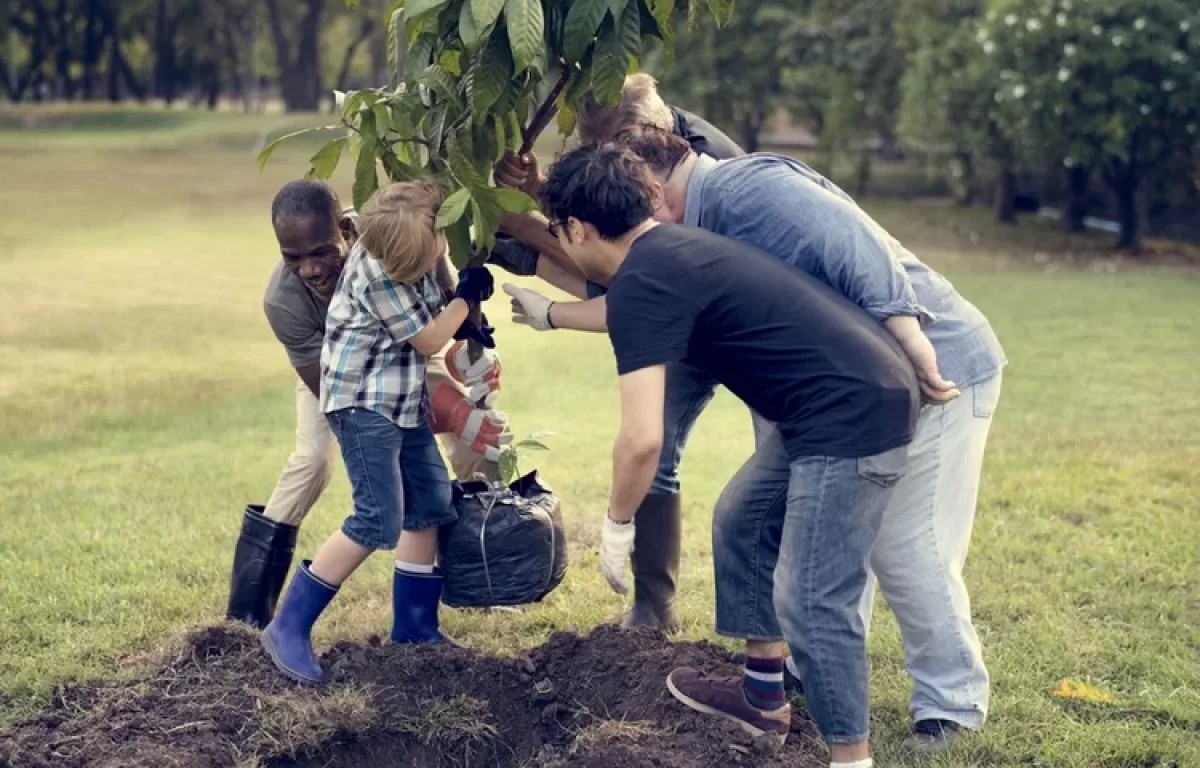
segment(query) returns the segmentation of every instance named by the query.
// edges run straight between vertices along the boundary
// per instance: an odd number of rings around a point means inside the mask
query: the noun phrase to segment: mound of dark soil
[[[146,677],[127,682],[70,684],[57,690],[47,710],[0,734],[0,765],[17,767],[136,766],[210,767],[347,766],[579,768],[737,766],[819,767],[816,728],[798,712],[784,750],[769,753],[724,721],[692,712],[670,698],[663,680],[673,668],[687,664],[713,670],[728,664],[726,652],[710,644],[672,643],[658,632],[601,627],[584,637],[562,632],[524,656],[502,659],[453,648],[393,646],[373,638],[366,644],[339,642],[322,657],[329,682],[321,688],[300,687],[283,679],[272,667],[250,630],[224,624],[191,633],[183,650]]]

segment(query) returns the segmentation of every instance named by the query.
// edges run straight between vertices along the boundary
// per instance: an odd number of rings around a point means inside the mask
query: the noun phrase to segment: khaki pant
[[[319,401],[299,378],[295,388],[297,424],[295,448],[288,460],[267,503],[264,514],[270,519],[290,525],[300,525],[329,482],[337,448],[336,441],[320,408]],[[443,454],[449,456],[449,468],[458,479],[465,480],[481,474],[490,480],[498,479],[498,465],[487,460],[451,434],[438,435]],[[466,395],[466,391],[448,374],[443,351],[429,359],[427,369],[427,386],[431,391],[444,382],[449,382]]]

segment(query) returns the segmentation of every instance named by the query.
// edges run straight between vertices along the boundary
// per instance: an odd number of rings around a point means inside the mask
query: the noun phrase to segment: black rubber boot
[[[665,495],[648,495],[636,513],[635,543],[631,561],[634,580],[634,598],[631,610],[622,622],[622,626],[627,628],[644,626],[663,630],[669,633],[681,630],[676,594],[681,544],[681,505],[679,494]]]
[[[263,516],[263,505],[247,505],[242,527],[235,551],[227,614],[228,618],[238,620],[260,629],[265,627],[272,619],[277,601],[291,565],[298,531],[298,527],[270,520]]]

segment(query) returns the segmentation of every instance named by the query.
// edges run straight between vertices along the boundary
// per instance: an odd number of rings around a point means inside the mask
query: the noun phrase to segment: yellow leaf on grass
[[[1069,679],[1063,679],[1052,693],[1054,697],[1084,700],[1095,703],[1113,703],[1115,699],[1111,694],[1083,682]]]

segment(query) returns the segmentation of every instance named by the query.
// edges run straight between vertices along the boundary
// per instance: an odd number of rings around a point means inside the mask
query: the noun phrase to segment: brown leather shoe
[[[635,543],[631,561],[634,580],[633,603],[621,626],[627,628],[644,626],[663,630],[669,633],[678,632],[681,628],[676,594],[681,544],[681,507],[679,494],[647,496],[636,513]]]
[[[754,708],[745,698],[742,675],[710,676],[688,666],[673,671],[667,678],[667,686],[673,696],[683,704],[696,711],[724,718],[735,723],[744,731],[777,747],[782,747],[790,730],[791,710],[790,703],[776,711],[767,711]]]

